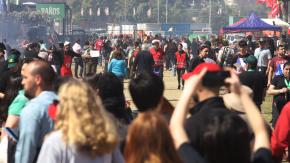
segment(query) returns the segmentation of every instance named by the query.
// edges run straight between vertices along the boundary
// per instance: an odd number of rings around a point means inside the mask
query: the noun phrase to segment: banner
[[[50,3],[38,3],[40,4],[36,4],[36,10],[46,14],[54,18],[64,18],[65,16],[65,4],[55,3],[56,4]]]

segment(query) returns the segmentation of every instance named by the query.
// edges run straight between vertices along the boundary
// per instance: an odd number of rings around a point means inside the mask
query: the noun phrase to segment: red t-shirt
[[[281,71],[283,70],[283,66],[288,60],[289,62],[289,57],[282,57],[284,58],[276,56],[274,57],[273,57],[270,63],[270,67],[272,68],[274,73],[275,73],[275,76],[280,75],[282,75],[278,73],[280,72],[281,73],[282,73]]]
[[[275,127],[275,129],[272,134],[271,141],[271,147],[273,156],[282,160],[285,149],[288,148],[288,157],[289,157],[289,153],[290,137],[289,132],[290,134],[290,102],[288,102],[283,108],[280,114],[276,124]],[[287,159],[289,160],[289,158]]]
[[[100,39],[98,39],[95,44],[95,46],[96,50],[100,51],[102,49],[103,41]]]

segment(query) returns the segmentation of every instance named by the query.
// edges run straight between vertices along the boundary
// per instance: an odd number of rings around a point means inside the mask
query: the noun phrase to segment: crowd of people
[[[160,36],[147,36],[135,40],[122,36],[114,38],[100,37],[92,42],[78,39],[73,42],[66,41],[47,47],[44,41],[23,43],[21,48],[12,47],[5,42],[0,44],[0,121],[1,125],[0,162],[6,163],[61,162],[72,163],[76,162],[93,163],[231,163],[263,163],[282,162],[287,156],[286,152],[290,142],[290,102],[290,57],[287,53],[287,44],[282,42],[276,45],[272,38],[261,38],[255,43],[250,35],[230,45],[226,40],[213,39],[206,41],[196,39],[190,40],[186,37],[178,38],[164,38]],[[164,71],[172,71],[171,75],[176,76],[176,87],[182,91],[176,106],[172,105],[164,95]],[[272,121],[269,125],[263,118],[261,113],[265,110],[262,106],[266,95],[273,96],[272,109]],[[130,108],[124,94],[124,80],[129,80],[128,89],[136,108]]]

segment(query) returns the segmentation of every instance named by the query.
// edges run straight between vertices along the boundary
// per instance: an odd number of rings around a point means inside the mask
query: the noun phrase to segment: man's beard
[[[28,93],[29,92],[24,91],[24,93],[25,97],[29,99],[29,100],[35,97],[33,97],[33,96]]]

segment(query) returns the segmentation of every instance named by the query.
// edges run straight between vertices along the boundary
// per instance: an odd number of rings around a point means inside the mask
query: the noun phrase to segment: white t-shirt
[[[254,55],[257,59],[257,66],[260,67],[267,67],[269,62],[271,59],[272,58],[271,53],[269,49],[265,49],[257,48],[254,53]]]

